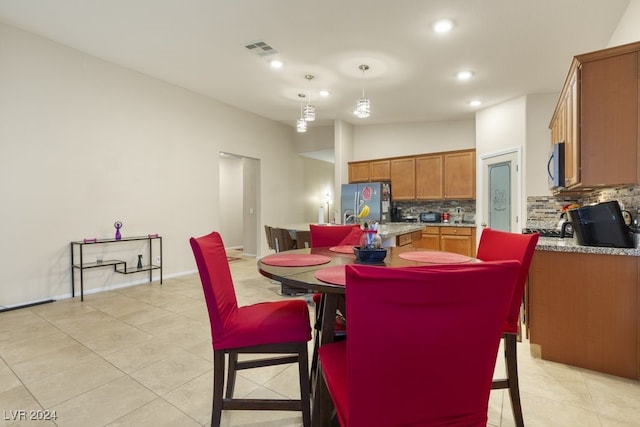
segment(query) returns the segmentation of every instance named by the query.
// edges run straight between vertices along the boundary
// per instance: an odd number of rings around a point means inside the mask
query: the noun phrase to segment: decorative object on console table
[[[142,268],[142,256],[143,256],[142,254],[138,254],[137,268],[140,269]]]
[[[121,240],[121,236],[120,229],[121,229],[123,225],[121,221],[116,221],[114,224],[115,229],[116,227],[115,239],[117,240]]]

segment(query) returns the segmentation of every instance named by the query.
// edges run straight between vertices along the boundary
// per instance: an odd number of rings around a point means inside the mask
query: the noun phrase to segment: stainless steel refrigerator
[[[375,182],[352,184],[343,184],[341,191],[341,202],[342,224],[356,223],[363,221],[372,222],[376,221],[382,223],[390,221],[391,201],[391,183],[386,181],[384,182]]]

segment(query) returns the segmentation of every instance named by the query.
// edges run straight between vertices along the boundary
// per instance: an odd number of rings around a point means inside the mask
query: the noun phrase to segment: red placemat
[[[341,253],[350,254],[354,254],[354,246],[348,245],[342,245],[340,246],[334,246],[329,248],[330,251]]]
[[[281,253],[267,256],[261,259],[262,263],[267,265],[276,266],[296,267],[303,266],[310,266],[324,264],[330,262],[330,258],[324,255],[308,254],[292,254]]]
[[[470,262],[473,258],[463,255],[449,252],[435,251],[415,251],[411,252],[400,253],[399,257],[407,260],[430,263],[442,264],[461,263]]]
[[[340,285],[346,285],[346,277],[345,268],[344,264],[339,266],[335,266],[323,268],[315,272],[315,277],[319,280],[328,283]]]

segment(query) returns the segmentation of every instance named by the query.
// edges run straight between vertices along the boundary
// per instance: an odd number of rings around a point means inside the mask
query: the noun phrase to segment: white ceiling
[[[0,0],[0,21],[33,32],[65,45],[202,94],[247,111],[293,126],[300,113],[298,94],[310,92],[317,109],[317,121],[312,125],[331,124],[338,118],[354,124],[414,122],[469,119],[475,112],[467,103],[477,97],[486,107],[529,93],[559,92],[572,56],[606,47],[629,0],[326,0],[317,1],[293,0]],[[352,113],[363,84],[360,63],[371,66],[364,76],[365,92],[373,104],[369,119],[357,119]],[[264,40],[280,53],[261,58],[244,47],[246,43]],[[429,26],[439,18],[451,18],[457,26],[447,35],[435,35]],[[465,82],[457,81],[454,74],[463,68],[473,71],[475,77]],[[268,59],[281,58],[286,65],[280,71],[269,68]],[[318,91],[325,88],[333,94],[327,98],[319,98]],[[307,73],[317,76],[309,85],[304,77]]]

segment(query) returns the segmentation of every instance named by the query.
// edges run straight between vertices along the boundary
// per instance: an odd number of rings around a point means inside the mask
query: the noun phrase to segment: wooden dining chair
[[[519,261],[497,261],[493,262],[394,268],[353,265],[346,265],[346,301],[348,314],[348,340],[322,345],[319,351],[319,360],[322,374],[341,426],[358,427],[381,426],[486,426],[491,383],[503,325],[511,298],[512,284],[518,274]]]
[[[269,225],[264,225],[266,238],[268,246],[269,249],[274,250],[275,250],[275,246],[273,242],[272,231],[272,227],[268,226]]]
[[[274,250],[277,252],[281,252],[296,249],[296,243],[291,236],[289,230],[282,228],[272,227],[271,230],[272,240],[273,238]]]
[[[481,235],[476,258],[487,261],[514,259],[520,261],[520,270],[516,279],[513,284],[513,294],[503,329],[504,351],[506,370],[506,378],[493,380],[492,389],[508,389],[510,397],[515,424],[519,427],[524,426],[519,390],[517,359],[517,343],[520,331],[520,314],[524,292],[529,270],[539,236],[539,234],[521,234],[506,232],[485,228]]]
[[[351,245],[355,246],[359,244],[359,238],[361,234],[360,226],[358,224],[348,225],[320,225],[310,224],[310,239],[311,247],[329,247],[343,245]]]
[[[296,236],[296,248],[298,249],[302,249],[311,247],[310,238],[310,231],[296,230],[295,234]]]
[[[221,236],[216,231],[198,238],[191,238],[190,242],[199,272],[209,316],[214,357],[213,366],[214,374],[212,414],[211,426],[220,426],[222,410],[288,410],[302,411],[303,426],[310,426],[310,402],[307,343],[311,338],[308,306],[303,300],[288,300],[260,303],[239,307],[237,301],[230,270]],[[285,364],[298,363],[301,399],[250,399],[233,397],[237,370]],[[238,360],[238,354],[269,354],[268,358]],[[225,369],[227,354],[228,360],[226,390],[224,395]]]
[[[318,225],[310,224],[310,243],[312,248],[323,247],[330,247],[346,245],[357,246],[359,243],[362,231],[358,224],[348,225]],[[312,385],[315,380],[315,376],[317,372],[319,340],[319,335],[322,328],[322,313],[324,305],[324,300],[323,295],[319,293],[315,293],[312,297],[314,304],[315,313],[314,340],[310,375]],[[334,329],[338,338],[344,338],[346,331],[344,321],[340,316],[337,316]]]

